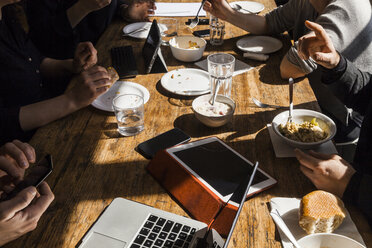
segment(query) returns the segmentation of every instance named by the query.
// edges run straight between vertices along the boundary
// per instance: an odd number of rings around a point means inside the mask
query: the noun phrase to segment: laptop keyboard
[[[149,248],[147,247],[156,248],[188,248],[196,231],[196,229],[186,225],[169,220],[154,215],[150,215],[145,222],[130,248]]]

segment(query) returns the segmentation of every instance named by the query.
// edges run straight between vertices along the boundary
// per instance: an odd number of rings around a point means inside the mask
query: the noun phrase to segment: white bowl
[[[306,121],[310,121],[314,118],[316,118],[320,128],[327,132],[328,136],[324,139],[320,141],[316,142],[312,142],[308,143],[291,140],[280,133],[279,128],[280,124],[286,125],[289,115],[289,111],[285,111],[279,114],[273,119],[272,124],[273,129],[277,135],[281,138],[288,144],[294,147],[305,149],[312,149],[316,148],[322,144],[332,139],[336,133],[336,126],[332,119],[325,115],[319,112],[314,111],[305,109],[293,109],[292,119],[294,123],[300,124]]]
[[[192,36],[179,36],[171,39],[169,42],[172,54],[178,60],[185,62],[191,62],[196,61],[202,58],[207,42],[203,39],[198,37]],[[189,42],[189,41],[197,43],[197,45],[201,48],[196,48],[190,49]]]
[[[331,233],[318,233],[316,234],[312,234],[304,237],[299,240],[298,242],[301,247],[302,248],[364,248],[366,247],[352,239],[345,236],[340,235]]]
[[[235,102],[230,98],[222,95],[217,95],[216,100],[216,102],[220,102],[225,103],[232,107],[232,111],[230,111],[227,115],[219,116],[210,116],[200,113],[196,110],[198,105],[199,107],[202,102],[204,102],[209,101],[213,95],[209,94],[207,95],[203,95],[194,99],[193,103],[192,104],[192,108],[194,112],[197,119],[207,126],[212,127],[219,127],[224,125],[230,121],[234,113],[236,106]]]

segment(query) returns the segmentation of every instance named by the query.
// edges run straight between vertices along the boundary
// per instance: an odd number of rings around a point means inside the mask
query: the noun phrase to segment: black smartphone
[[[199,20],[198,25],[209,25],[209,18],[202,18],[200,19]],[[193,19],[188,19],[188,21],[184,23],[187,25],[191,25],[190,24]]]
[[[206,30],[202,30],[194,31],[193,34],[194,35],[198,37],[206,37],[210,35],[210,30],[208,29],[204,29]]]
[[[179,128],[175,128],[168,131],[148,140],[139,144],[136,148],[136,151],[140,153],[143,156],[148,159],[152,159],[159,150],[163,150],[170,147],[187,142],[191,139],[189,135],[188,135],[180,129]]]
[[[51,172],[52,172],[53,168],[52,156],[49,154],[42,159],[34,166],[26,170],[26,174],[23,180],[18,183],[13,191],[12,191],[7,195],[6,199],[10,199],[12,198],[21,191],[26,188],[30,186],[38,187],[47,177]]]

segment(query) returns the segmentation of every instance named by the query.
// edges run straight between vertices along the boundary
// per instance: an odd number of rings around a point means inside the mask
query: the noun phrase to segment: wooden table
[[[144,41],[121,37],[121,30],[125,24],[122,20],[112,23],[97,44],[100,64],[104,66],[111,65],[109,49],[116,46],[132,45],[137,56],[137,65],[141,74],[130,80],[146,87],[151,95],[149,102],[145,105],[145,130],[135,137],[122,137],[118,134],[116,121],[114,115],[88,107],[39,129],[31,141],[39,156],[46,153],[51,153],[54,159],[55,169],[47,180],[56,197],[53,203],[40,220],[37,229],[4,247],[74,247],[108,204],[116,197],[122,197],[144,203],[174,213],[187,216],[185,212],[174,202],[164,190],[145,170],[148,161],[138,154],[134,149],[139,143],[176,126],[188,133],[195,140],[211,136],[217,136],[251,161],[259,161],[262,169],[278,180],[278,185],[246,201],[229,247],[281,247],[280,238],[269,214],[268,203],[272,197],[300,197],[315,189],[308,179],[300,172],[298,162],[293,158],[279,159],[275,156],[266,126],[280,110],[256,108],[251,101],[251,97],[255,97],[267,103],[286,105],[288,101],[288,87],[285,81],[280,79],[279,66],[281,59],[289,47],[290,42],[287,36],[279,37],[285,44],[283,49],[271,55],[266,64],[244,59],[241,52],[236,50],[235,42],[247,32],[226,23],[226,38],[224,44],[219,47],[207,46],[204,57],[217,51],[233,54],[236,58],[249,63],[254,69],[233,78],[233,98],[238,104],[232,121],[223,127],[212,129],[202,125],[194,116],[190,107],[191,98],[178,99],[162,90],[159,81],[163,74],[144,75],[141,51]],[[306,108],[319,110],[316,100],[306,79],[296,84],[294,98],[296,108]],[[372,247],[372,234],[367,222],[357,209],[349,208],[356,223],[368,247]],[[180,63],[172,57],[169,47],[161,47],[169,70],[186,67],[196,67],[191,63]],[[264,14],[275,7],[274,0],[260,0],[265,6]],[[184,23],[187,18],[179,18],[179,23]],[[185,26],[179,26],[182,34]]]

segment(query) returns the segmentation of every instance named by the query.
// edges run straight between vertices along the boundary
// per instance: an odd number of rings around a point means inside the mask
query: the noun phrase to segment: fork
[[[134,30],[127,33],[125,33],[121,36],[129,36],[129,35],[137,33],[143,31],[147,30],[149,28],[140,28],[135,30]]]
[[[257,99],[253,97],[252,96],[252,100],[255,105],[262,108],[287,108],[283,106],[275,105],[267,104],[263,103]]]
[[[189,28],[193,29],[194,28],[198,25],[199,21],[199,17],[198,16],[200,11],[204,5],[204,4],[206,0],[202,0],[201,6],[200,7],[194,19],[190,22],[189,27]]]

